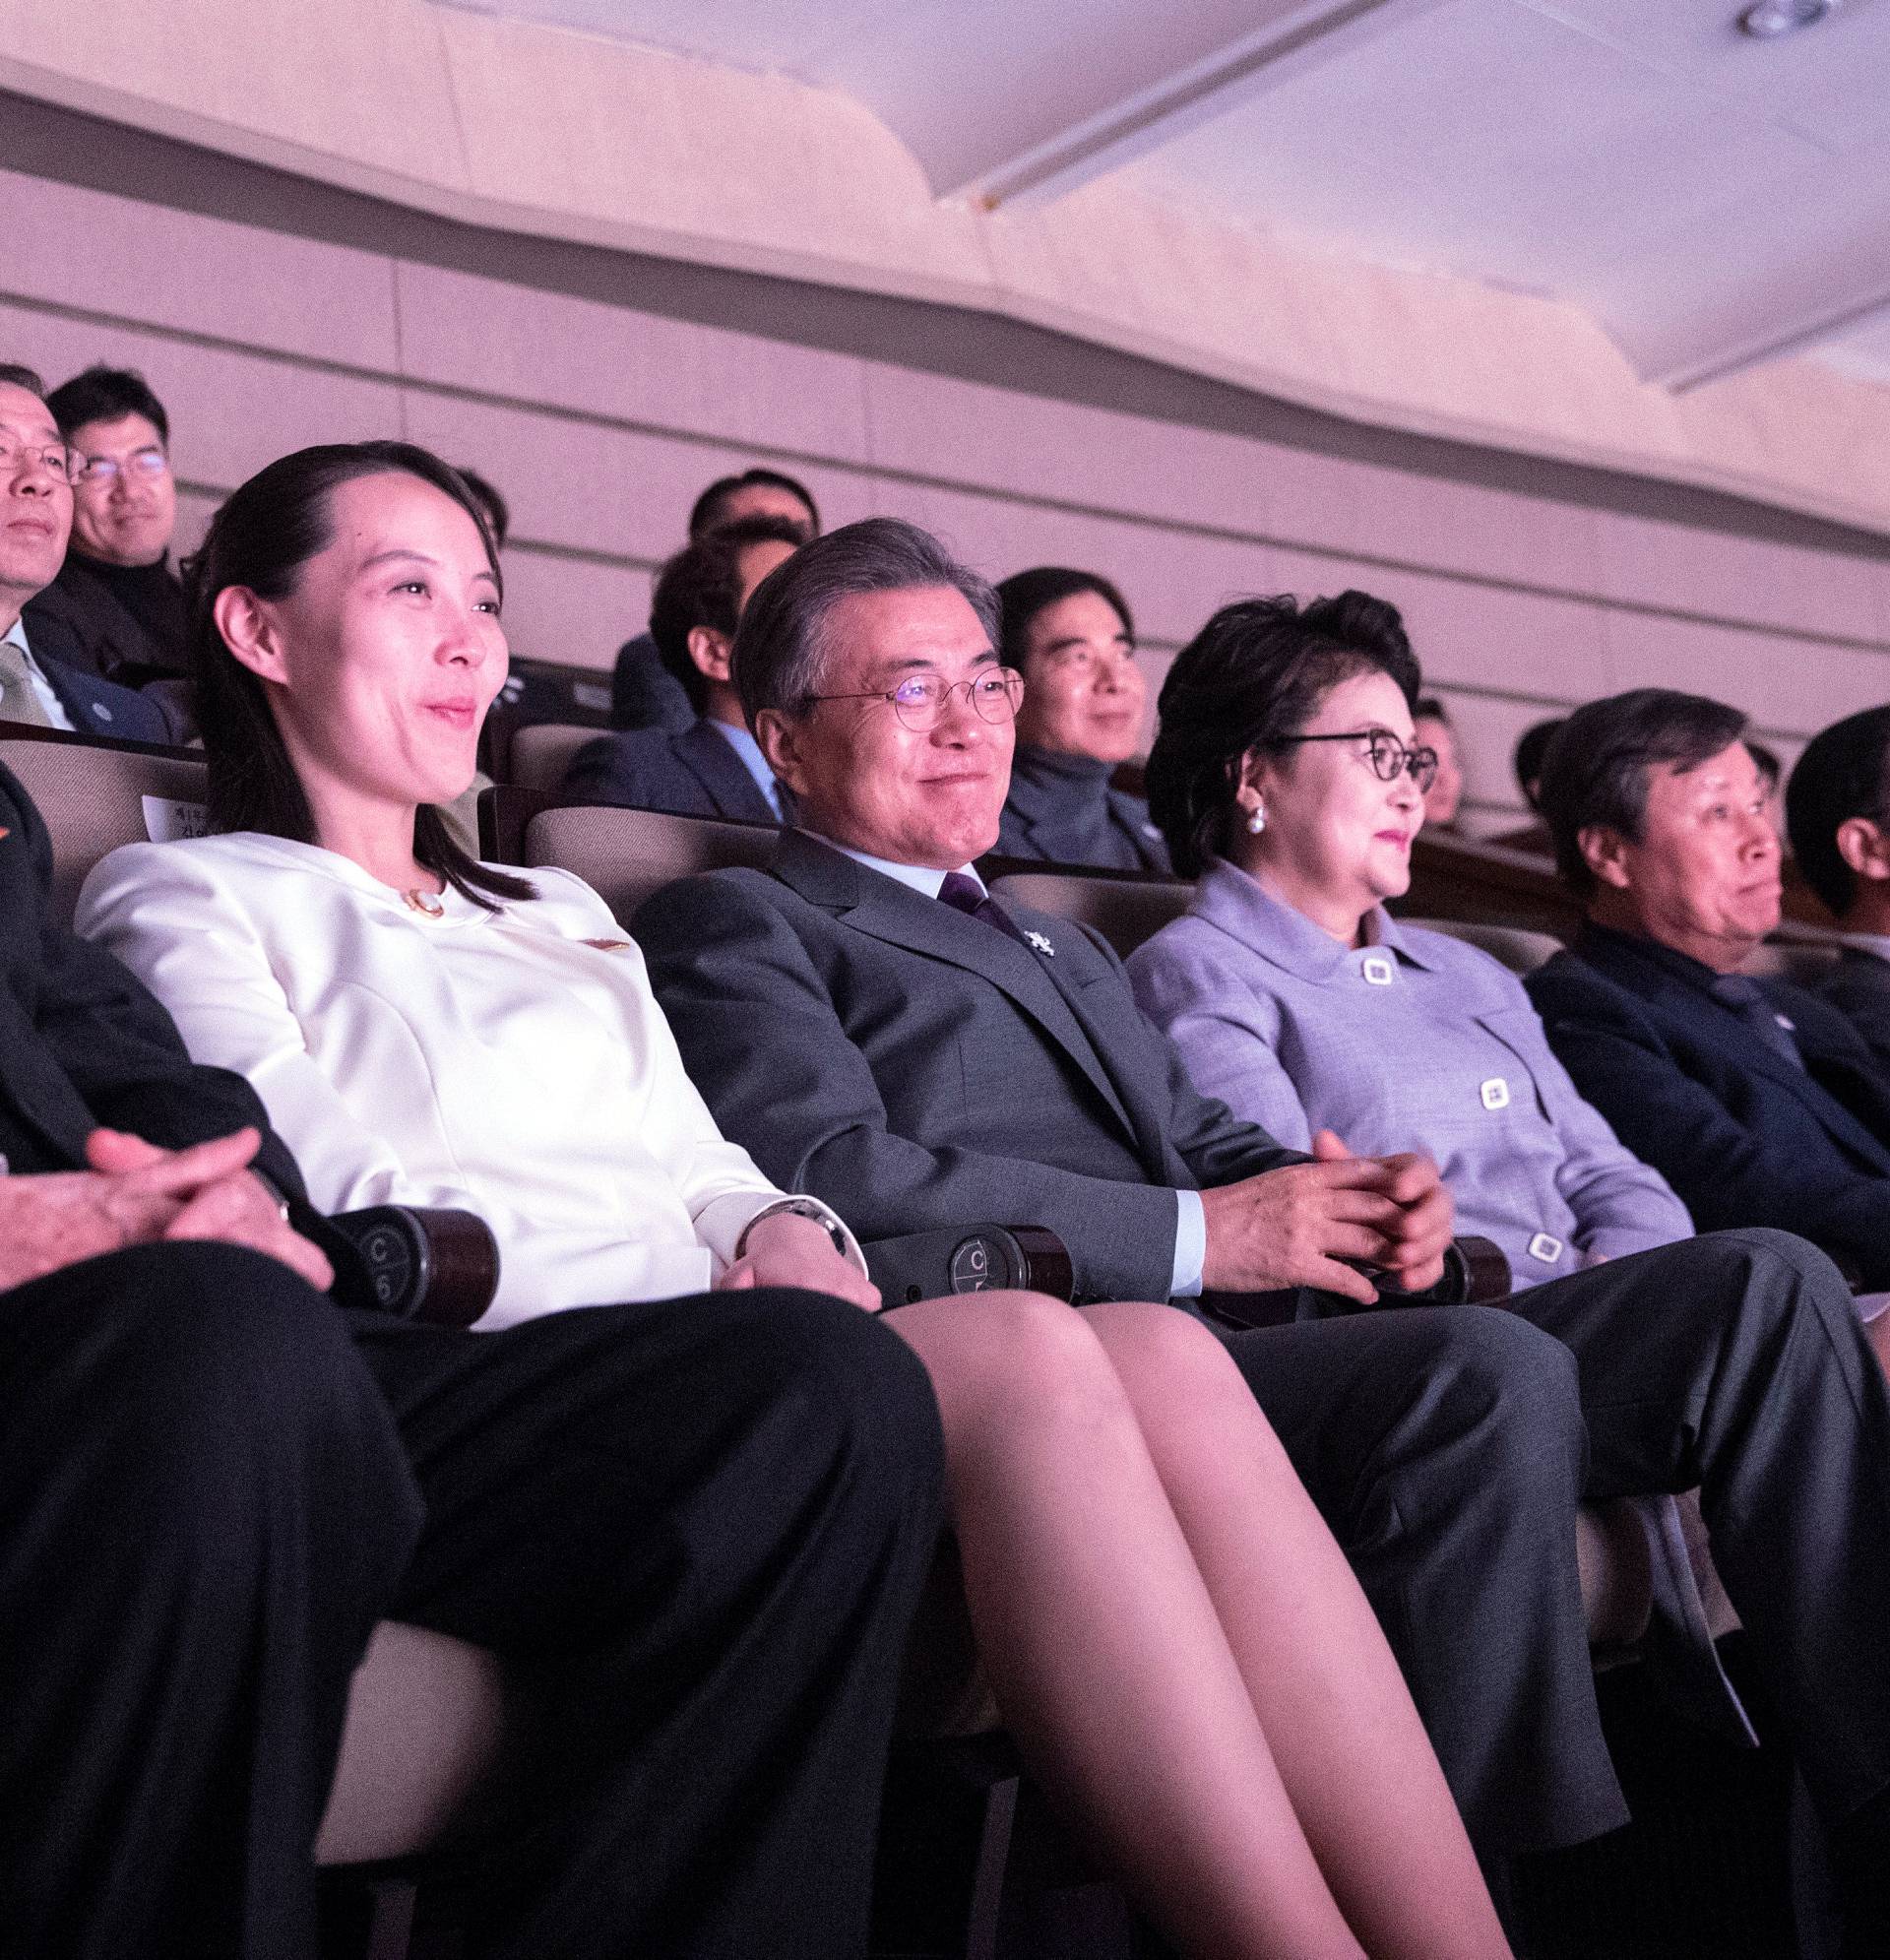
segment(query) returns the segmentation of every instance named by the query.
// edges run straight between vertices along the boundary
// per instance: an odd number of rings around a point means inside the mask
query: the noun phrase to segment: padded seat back
[[[82,740],[0,737],[0,758],[22,784],[47,825],[53,849],[52,906],[56,917],[69,920],[82,883],[98,860],[122,844],[147,841],[154,833],[147,799],[200,810],[206,793],[206,767],[201,761],[148,749],[102,746]]]
[[[1183,882],[1109,878],[1063,871],[1005,872],[990,881],[992,894],[1095,928],[1124,959],[1160,928],[1185,913],[1194,888]]]
[[[526,867],[552,865],[576,873],[600,894],[626,928],[639,906],[656,891],[684,877],[728,866],[765,867],[772,859],[780,833],[773,827],[604,806],[561,806],[539,812],[526,823],[521,858]]]
[[[1516,976],[1527,977],[1564,947],[1561,940],[1548,933],[1518,927],[1434,918],[1408,918],[1400,922],[1448,936],[1483,950]]]
[[[1802,987],[1815,989],[1839,963],[1842,951],[1840,943],[1795,942],[1772,940],[1761,944],[1743,964],[1741,971],[1750,978],[1782,980]]]
[[[517,728],[511,736],[506,756],[506,780],[517,787],[549,793],[556,791],[572,759],[585,744],[608,732],[594,727],[555,723],[540,723]]]

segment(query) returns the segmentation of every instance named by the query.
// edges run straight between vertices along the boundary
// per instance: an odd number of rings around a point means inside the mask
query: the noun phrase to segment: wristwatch
[[[733,1254],[737,1261],[744,1256],[750,1234],[758,1224],[772,1217],[783,1215],[805,1217],[822,1226],[828,1233],[838,1253],[844,1258],[850,1257],[849,1235],[830,1210],[818,1201],[807,1197],[788,1196],[770,1203],[748,1220],[737,1239]]]

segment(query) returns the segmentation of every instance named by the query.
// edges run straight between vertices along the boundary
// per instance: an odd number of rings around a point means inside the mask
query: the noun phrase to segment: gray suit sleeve
[[[809,951],[753,873],[690,879],[658,894],[638,913],[634,929],[688,1069],[725,1134],[743,1144],[768,1175],[785,1188],[810,1193],[833,1205],[863,1242],[920,1230],[988,1224],[1043,1226],[1059,1234],[1071,1252],[1079,1295],[1101,1297],[1165,1299],[1171,1280],[1178,1208],[1174,1190],[1091,1177],[1012,1157],[959,1148],[932,1149],[921,1139],[894,1134],[867,1056],[850,1036]]]

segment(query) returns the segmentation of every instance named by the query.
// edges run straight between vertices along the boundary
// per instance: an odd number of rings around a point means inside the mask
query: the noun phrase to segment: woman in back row
[[[521,877],[463,857],[436,818],[471,776],[479,724],[505,673],[498,565],[464,484],[423,451],[371,444],[306,451],[272,466],[232,495],[215,520],[194,574],[193,641],[209,758],[212,837],[114,853],[89,881],[80,914],[170,1005],[195,1055],[249,1075],[327,1209],[389,1201],[466,1206],[486,1216],[502,1245],[501,1318],[693,1293],[708,1316],[726,1288],[792,1285],[878,1306],[850,1234],[827,1209],[777,1191],[718,1129],[685,1074],[635,949],[589,887],[554,869]],[[1086,1825],[1178,1946],[1207,1960],[1371,1955],[1495,1960],[1507,1950],[1435,1759],[1367,1604],[1228,1358],[1203,1328],[1164,1305],[1113,1304],[1079,1311],[1029,1294],[989,1294],[901,1305],[886,1318],[925,1361],[943,1416],[958,1552],[978,1650],[1006,1720],[1042,1783]]]

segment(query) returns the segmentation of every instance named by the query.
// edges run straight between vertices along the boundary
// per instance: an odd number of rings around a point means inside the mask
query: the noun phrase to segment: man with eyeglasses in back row
[[[75,522],[75,500],[86,468],[84,458],[63,433],[37,375],[28,367],[0,362],[0,727],[11,724],[163,745],[183,740],[188,725],[180,705],[140,693],[75,659],[75,635],[58,617],[25,611],[59,576]]]

